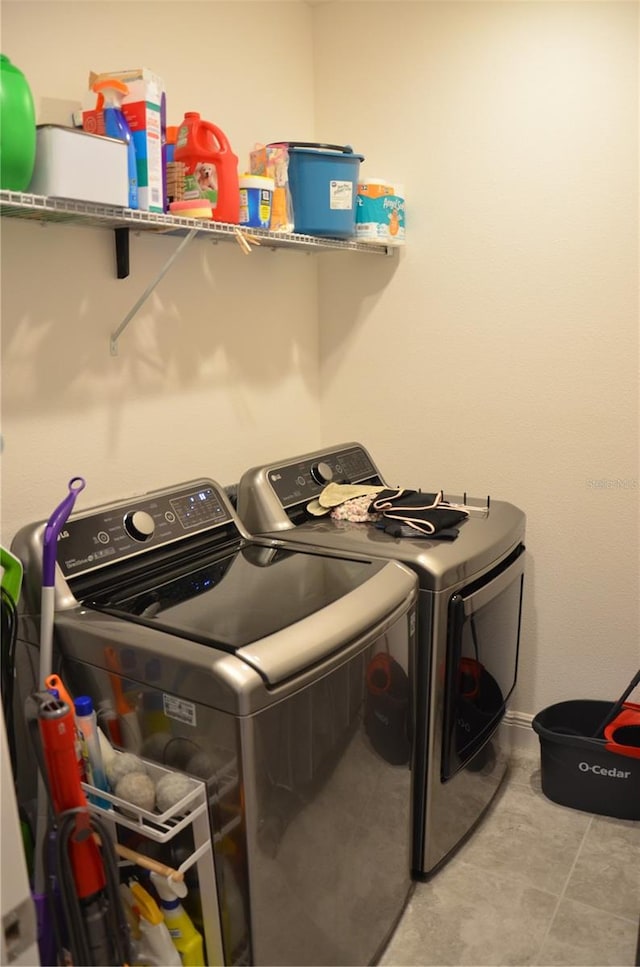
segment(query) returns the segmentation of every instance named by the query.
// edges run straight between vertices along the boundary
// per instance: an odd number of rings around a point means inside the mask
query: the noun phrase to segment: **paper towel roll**
[[[390,245],[402,245],[405,240],[405,210],[404,187],[383,179],[372,178],[358,184],[356,203],[356,237],[358,241]]]

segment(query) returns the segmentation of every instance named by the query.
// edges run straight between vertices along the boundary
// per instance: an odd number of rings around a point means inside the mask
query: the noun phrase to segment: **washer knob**
[[[311,465],[311,477],[319,484],[325,484],[330,482],[333,478],[333,471],[330,465],[324,461]]]
[[[128,534],[135,540],[143,543],[152,537],[155,530],[155,522],[152,516],[146,512],[142,511],[134,511],[126,514],[124,520],[124,526]]]

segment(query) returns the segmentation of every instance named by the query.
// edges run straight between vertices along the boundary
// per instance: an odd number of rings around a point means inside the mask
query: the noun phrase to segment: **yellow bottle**
[[[174,945],[180,955],[183,967],[205,967],[203,939],[180,902],[179,897],[185,898],[187,890],[184,883],[169,879],[152,871],[151,878],[160,899],[161,908],[164,915],[164,919]]]

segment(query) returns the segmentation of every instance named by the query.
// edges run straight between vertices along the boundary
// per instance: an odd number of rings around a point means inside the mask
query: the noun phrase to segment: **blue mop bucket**
[[[283,142],[288,150],[288,177],[294,216],[294,229],[295,233],[344,239],[355,235],[355,215],[360,163],[364,160],[363,156],[354,153],[352,147],[302,142]]]

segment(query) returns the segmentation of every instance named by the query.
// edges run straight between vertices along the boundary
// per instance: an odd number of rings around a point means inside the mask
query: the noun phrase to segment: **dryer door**
[[[455,593],[449,601],[446,681],[441,778],[445,781],[451,778],[482,746],[495,730],[504,714],[507,701],[516,683],[524,574],[524,546],[520,545],[506,561],[479,580]]]

